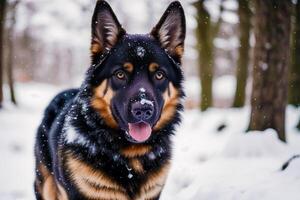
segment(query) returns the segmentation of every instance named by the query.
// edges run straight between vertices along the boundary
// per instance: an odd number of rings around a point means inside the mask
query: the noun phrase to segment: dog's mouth
[[[136,142],[141,143],[147,141],[150,137],[152,132],[152,128],[151,125],[146,122],[140,121],[142,122],[132,123],[128,123],[128,129],[127,134]]]
[[[145,142],[151,137],[152,129],[153,124],[150,122],[141,121],[135,122],[130,122],[124,119],[120,113],[116,106],[113,105],[112,110],[113,115],[119,123],[120,129],[124,131],[125,133],[125,137],[129,142],[136,143],[141,143]]]
[[[126,135],[126,139],[131,142],[136,143],[141,143],[147,141],[150,137],[152,132],[152,128],[150,124],[146,122],[142,121],[138,122],[132,123],[127,123],[127,127],[121,128],[122,129],[125,131]],[[113,109],[116,111],[116,118],[121,122],[125,125],[126,123],[120,115],[117,109]]]

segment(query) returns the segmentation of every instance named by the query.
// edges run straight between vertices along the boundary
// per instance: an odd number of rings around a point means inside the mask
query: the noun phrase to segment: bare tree
[[[1,0],[0,3],[0,108],[2,107],[3,97],[3,68],[4,50],[3,44],[4,38],[4,34],[5,20],[5,16],[6,2],[7,4],[6,0]]]
[[[6,14],[6,18],[8,23],[8,27],[6,33],[7,37],[7,59],[6,64],[7,76],[8,84],[10,92],[10,98],[12,102],[12,103],[17,104],[15,95],[14,84],[13,72],[14,64],[14,57],[15,53],[14,48],[14,32],[16,21],[16,8],[20,0],[16,0],[11,2],[7,5]]]
[[[271,127],[277,131],[279,139],[285,142],[285,111],[287,99],[287,89],[289,56],[290,32],[290,25],[291,1],[287,0],[284,1],[280,0],[255,0],[255,20],[254,29],[256,42],[254,52],[253,85],[251,100],[251,114],[249,128],[251,130],[264,130]]]
[[[296,106],[300,106],[300,0],[298,0],[295,7],[294,13],[293,27],[291,45],[291,61],[290,65],[289,82],[289,91],[288,100],[289,104],[295,105]]]
[[[194,3],[194,5],[197,10],[197,16],[196,16],[198,27],[197,25],[196,34],[198,42],[199,62],[199,73],[201,81],[201,103],[200,107],[202,111],[203,111],[212,106],[213,101],[212,92],[213,71],[214,69],[214,52],[213,39],[215,38],[219,31],[220,26],[222,22],[221,14],[223,10],[223,7],[221,3],[220,10],[220,15],[219,19],[216,24],[211,21],[210,15],[204,5],[204,0],[199,0]]]
[[[233,107],[240,107],[244,106],[245,100],[246,92],[245,92],[248,74],[249,56],[249,50],[250,48],[249,41],[251,25],[251,11],[249,7],[249,0],[238,0],[239,7],[238,10],[238,14],[240,22],[239,24],[240,38],[239,57],[237,63],[237,68],[236,73],[237,81],[235,95],[233,105]]]

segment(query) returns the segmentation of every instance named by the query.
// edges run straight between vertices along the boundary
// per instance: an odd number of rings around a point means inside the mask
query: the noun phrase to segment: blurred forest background
[[[274,128],[278,133],[281,140],[285,141],[284,130],[285,108],[287,104],[300,106],[300,1],[244,0],[190,0],[181,2],[185,9],[187,21],[187,31],[186,48],[183,67],[186,77],[187,98],[185,103],[187,108],[198,108],[204,111],[211,107],[242,107],[246,104],[251,104],[252,108],[249,126],[249,130],[263,130],[267,128]],[[31,82],[39,82],[67,87],[79,86],[85,72],[89,65],[90,20],[95,0],[42,0],[38,1],[30,0],[1,0],[0,9],[0,107],[3,107],[3,87],[7,92],[5,97],[17,105],[19,100],[26,94],[16,93],[14,89],[15,85]],[[155,1],[151,0],[138,1],[134,0],[109,0],[122,24],[129,33],[148,33],[170,1],[166,0]]]
[[[186,109],[183,115],[183,120],[174,138],[174,157],[170,173],[161,199],[166,200],[178,199],[183,200],[254,200],[298,200],[300,195],[300,13],[300,0],[180,0],[186,13],[187,33],[183,66],[186,80],[184,84],[187,96],[184,102]],[[34,161],[33,150],[36,131],[43,115],[43,111],[51,98],[61,90],[72,87],[79,87],[90,64],[90,25],[91,17],[96,0],[0,0],[0,158],[0,200],[33,200]],[[157,22],[171,0],[107,0],[128,33],[148,33]]]

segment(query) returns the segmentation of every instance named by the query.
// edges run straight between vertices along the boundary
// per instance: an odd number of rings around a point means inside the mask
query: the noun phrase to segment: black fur
[[[171,143],[170,136],[174,134],[175,127],[180,121],[180,112],[184,108],[179,102],[176,107],[176,111],[170,120],[161,129],[154,131],[149,139],[143,143],[152,146],[151,155],[146,154],[139,158],[146,173],[140,174],[129,168],[129,159],[120,154],[120,150],[128,146],[137,145],[129,139],[126,133],[126,124],[119,119],[115,119],[118,123],[118,128],[113,128],[108,125],[91,103],[94,95],[94,89],[100,85],[107,78],[109,86],[115,93],[111,108],[114,118],[121,116],[126,122],[132,120],[125,109],[121,108],[122,103],[127,102],[129,108],[131,103],[136,96],[136,84],[147,88],[149,97],[154,103],[156,115],[147,122],[154,126],[161,114],[163,103],[162,93],[168,89],[168,83],[172,83],[179,93],[179,100],[185,95],[181,86],[183,78],[178,55],[173,55],[163,49],[156,35],[129,35],[120,27],[122,34],[117,35],[118,41],[109,49],[107,48],[99,54],[92,55],[92,65],[88,70],[84,81],[80,88],[67,90],[57,95],[50,103],[46,110],[41,124],[38,129],[35,148],[36,163],[37,167],[35,189],[37,199],[43,199],[36,186],[43,185],[44,178],[39,170],[39,165],[43,164],[54,178],[65,190],[70,200],[81,199],[86,199],[72,181],[66,168],[65,157],[71,152],[77,159],[86,163],[94,169],[99,170],[126,189],[126,192],[130,199],[135,199],[140,187],[149,177],[148,175],[164,166],[171,159]],[[116,62],[123,63],[129,61],[135,65],[134,71],[127,81],[123,83],[112,80],[113,68]],[[162,82],[156,83],[150,78],[148,79],[147,65],[153,62],[159,63],[163,67],[168,78]],[[183,12],[179,2],[172,3],[172,9],[177,9],[184,21]],[[135,50],[139,47],[144,47],[145,53],[144,57],[137,56]],[[96,5],[102,9],[109,4],[103,1],[99,1]],[[68,138],[70,129],[76,132],[77,138]],[[84,141],[78,141],[78,137],[84,138]],[[113,12],[109,8],[106,12]],[[112,19],[116,20],[114,14]],[[97,40],[92,40],[92,44]],[[182,39],[182,46],[184,37]]]

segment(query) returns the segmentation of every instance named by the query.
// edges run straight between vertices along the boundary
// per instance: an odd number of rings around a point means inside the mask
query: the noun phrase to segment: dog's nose
[[[133,116],[136,120],[145,120],[149,119],[153,116],[154,110],[153,105],[144,103],[143,105],[141,102],[134,102],[132,105],[131,111]]]

